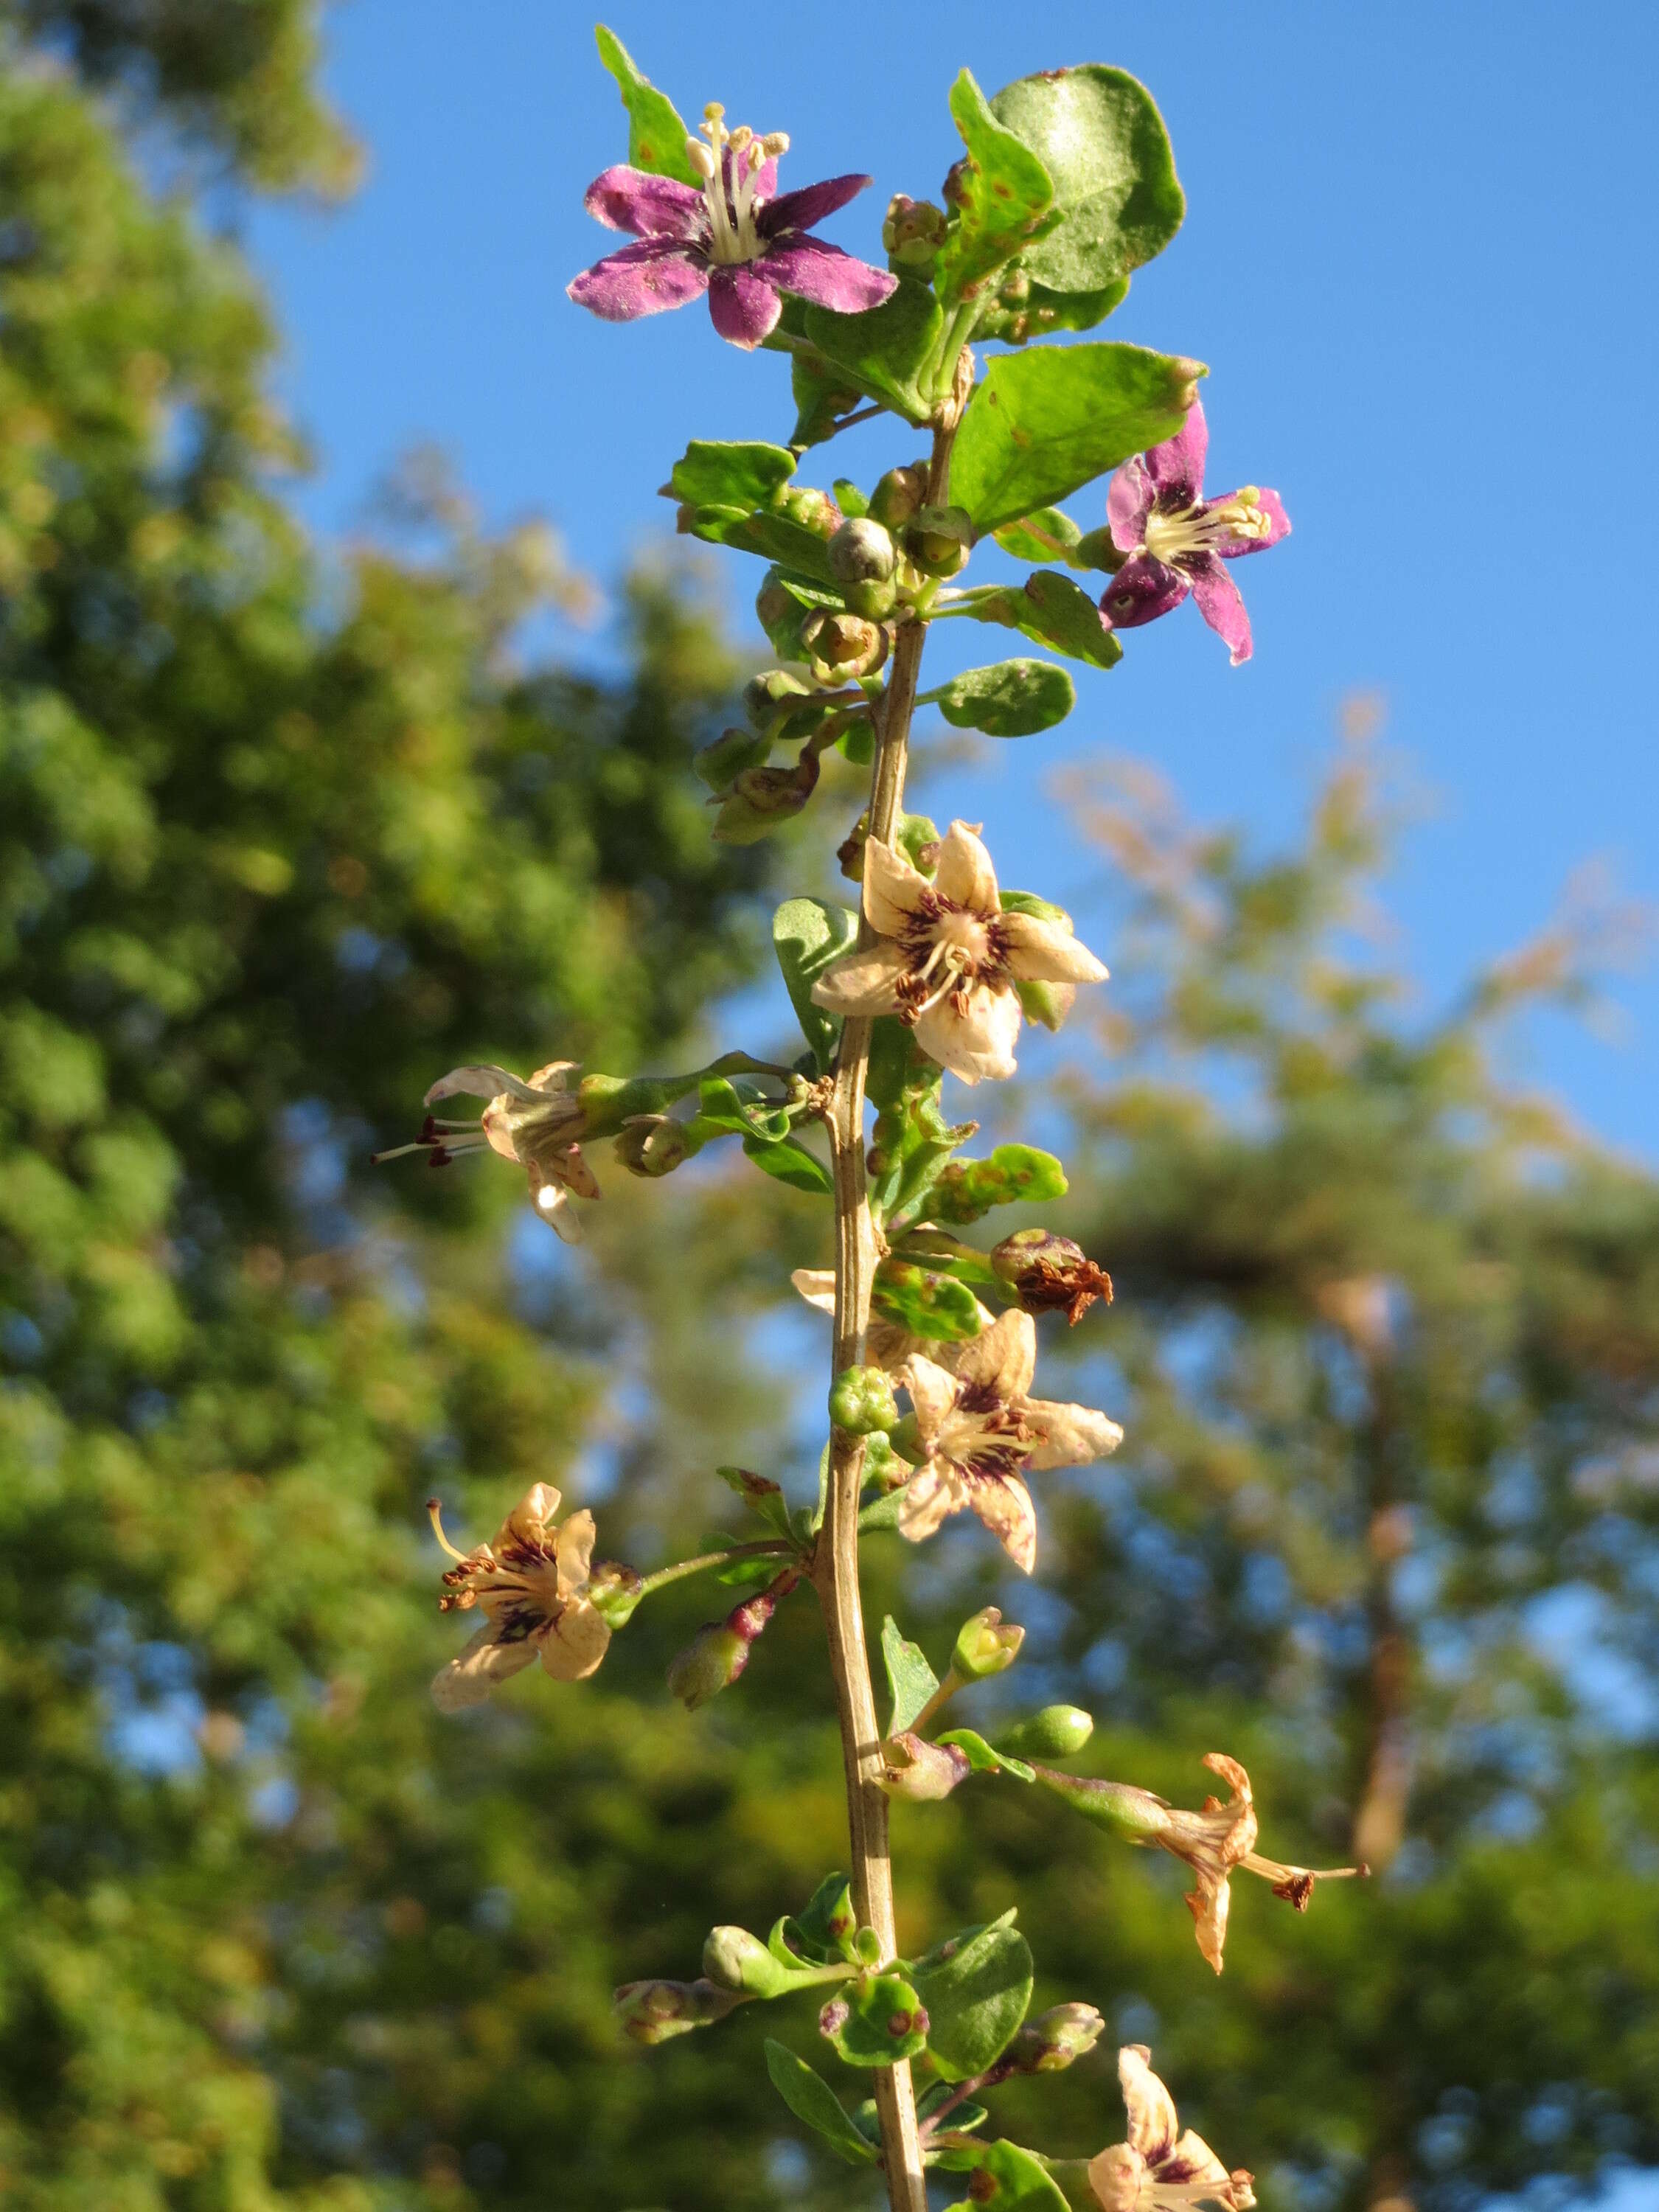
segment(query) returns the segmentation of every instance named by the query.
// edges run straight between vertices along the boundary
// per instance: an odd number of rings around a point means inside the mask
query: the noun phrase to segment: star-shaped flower
[[[1201,404],[1196,398],[1176,436],[1121,465],[1109,487],[1108,512],[1114,543],[1129,558],[1110,580],[1099,605],[1109,629],[1137,627],[1173,610],[1192,593],[1205,620],[1229,645],[1234,666],[1250,658],[1253,647],[1249,619],[1241,595],[1223,563],[1276,545],[1291,527],[1277,492],[1248,485],[1217,501],[1201,495],[1208,432]]]
[[[1120,2049],[1119,2075],[1127,2115],[1127,2141],[1101,2152],[1087,2167],[1091,2188],[1104,2212],[1187,2212],[1199,2205],[1225,2208],[1225,2212],[1249,2212],[1255,2203],[1252,2174],[1241,2169],[1230,2173],[1200,2136],[1190,2130],[1180,2131],[1176,2111],[1168,2088],[1150,2068],[1150,2051],[1144,2045],[1128,2045]]]
[[[604,258],[571,282],[568,296],[606,320],[629,321],[673,307],[706,293],[719,335],[747,349],[757,346],[778,324],[784,292],[838,312],[854,314],[874,307],[891,295],[897,279],[811,234],[812,226],[842,207],[872,181],[867,175],[846,175],[776,197],[776,159],[790,143],[782,132],[757,137],[744,125],[727,134],[720,105],[708,106],[701,137],[687,141],[687,152],[703,182],[701,189],[622,164],[605,171],[589,188],[584,204],[602,224],[633,234],[640,241]]]
[[[494,1686],[539,1659],[547,1674],[562,1681],[584,1679],[599,1668],[612,1632],[587,1595],[595,1528],[592,1513],[583,1509],[556,1527],[561,1492],[538,1481],[507,1516],[493,1541],[462,1554],[449,1542],[442,1528],[437,1500],[428,1506],[440,1544],[457,1564],[443,1574],[443,1610],[482,1607],[487,1620],[463,1651],[434,1677],[431,1693],[441,1711],[450,1711],[481,1703]]]
[[[1108,970],[1060,921],[1003,910],[991,856],[973,827],[957,820],[940,843],[936,872],[931,880],[892,846],[870,840],[863,849],[863,908],[879,941],[833,962],[813,988],[814,1002],[843,1016],[895,1015],[913,1030],[927,1055],[968,1083],[1012,1075],[1022,1011],[1016,985],[1023,981],[1070,983],[1105,981]]]
[[[489,1101],[477,1123],[428,1117],[417,1140],[374,1155],[376,1164],[419,1150],[427,1152],[431,1165],[441,1166],[465,1153],[488,1148],[525,1168],[536,1210],[566,1243],[580,1242],[582,1226],[568,1201],[570,1193],[595,1200],[602,1194],[577,1141],[586,1133],[584,1110],[568,1079],[576,1064],[556,1060],[535,1072],[527,1082],[499,1066],[486,1064],[458,1066],[432,1085],[423,1101],[428,1109],[448,1097],[465,1093]]]
[[[1036,1551],[1035,1516],[1024,1470],[1088,1464],[1111,1453],[1122,1440],[1122,1429],[1099,1412],[1073,1404],[1036,1401],[1027,1395],[1035,1374],[1035,1322],[1024,1310],[1010,1310],[976,1337],[954,1347],[953,1372],[919,1352],[910,1358],[904,1371],[926,1460],[902,1493],[897,1523],[903,1536],[918,1542],[934,1533],[945,1518],[965,1509],[973,1510],[1024,1571],[1032,1571]]]

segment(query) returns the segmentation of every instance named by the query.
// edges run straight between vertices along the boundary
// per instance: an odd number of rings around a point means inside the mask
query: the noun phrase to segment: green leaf
[[[856,410],[868,396],[861,387],[823,356],[791,351],[791,390],[797,406],[797,419],[791,435],[791,445],[803,449],[835,435],[841,417]],[[785,316],[779,327],[783,330],[789,325],[791,307],[800,310],[800,328],[791,334],[804,337],[805,311],[802,302],[786,302]]]
[[[943,333],[944,316],[930,287],[902,277],[894,293],[877,308],[858,314],[844,314],[822,307],[810,307],[805,319],[805,337],[836,369],[852,379],[862,391],[918,423],[927,421],[934,402],[918,380],[931,362]],[[830,375],[814,371],[819,389],[834,387]]]
[[[961,2081],[985,2071],[994,2063],[1023,2022],[1032,1993],[1033,1967],[1030,1947],[1016,1928],[995,1923],[963,1942],[946,1957],[937,1954],[915,1969],[916,1987],[929,2016],[928,2049],[945,2079]]]
[[[752,1135],[743,1139],[743,1151],[765,1174],[791,1187],[817,1195],[833,1196],[834,1182],[828,1167],[793,1138],[775,1141]]]
[[[1051,178],[1058,221],[1022,258],[1032,283],[1060,294],[1091,294],[1116,284],[1160,252],[1179,229],[1186,207],[1167,133],[1152,94],[1131,75],[1102,64],[1086,64],[1024,78],[1001,90],[990,103],[993,114],[1041,157]]]
[[[1000,587],[969,603],[965,610],[977,619],[1017,629],[1025,635],[1094,666],[1109,670],[1123,657],[1118,636],[1105,628],[1097,603],[1070,577],[1051,569],[1036,572],[1022,588]]]
[[[961,1749],[968,1758],[972,1770],[977,1772],[1006,1772],[1024,1782],[1030,1783],[1036,1779],[1032,1768],[1017,1757],[998,1753],[982,1736],[969,1729],[958,1729],[942,1734],[936,1741]]]
[[[1115,311],[1130,289],[1127,276],[1096,292],[1060,292],[1032,283],[1018,268],[981,316],[975,335],[1015,344],[1065,331],[1079,331],[1095,327]]]
[[[1039,563],[1065,559],[1071,548],[1079,543],[1082,534],[1078,525],[1060,509],[1046,507],[1027,515],[1022,521],[1003,525],[994,533],[997,545],[1017,559]],[[1040,537],[1033,533],[1039,531],[1044,534]]]
[[[722,1465],[714,1469],[718,1478],[726,1484],[763,1522],[781,1536],[790,1534],[789,1512],[787,1500],[779,1484],[750,1470],[736,1466]]]
[[[872,1303],[881,1316],[919,1336],[937,1340],[958,1341],[978,1336],[982,1327],[978,1304],[969,1285],[949,1274],[919,1267],[913,1262],[890,1257],[879,1263],[872,1288]]]
[[[929,1196],[930,1212],[939,1222],[960,1226],[978,1219],[994,1206],[1019,1202],[1046,1203],[1064,1195],[1068,1187],[1063,1168],[1057,1158],[1034,1147],[1010,1144],[998,1147],[988,1159],[953,1162],[943,1170]]]
[[[893,1970],[849,1986],[826,2006],[820,2016],[820,2027],[848,2064],[863,2067],[886,2066],[915,2057],[927,2046],[927,2031],[917,2023],[921,2008],[917,1991],[903,1974]]]
[[[1121,344],[1097,343],[1004,356],[992,362],[965,410],[954,449],[950,476],[950,501],[968,509],[981,536],[1067,496],[1127,459],[1173,436],[1183,423],[1204,367],[1194,361]]]
[[[733,509],[744,514],[766,507],[793,474],[797,458],[787,449],[767,443],[693,440],[671,472],[668,491],[678,501],[691,507]]]
[[[1053,183],[1042,161],[1019,137],[1000,124],[970,72],[963,68],[952,87],[948,103],[967,153],[947,193],[954,216],[935,264],[934,280],[939,299],[951,303],[961,299],[1032,243],[1054,204]]]
[[[890,1736],[908,1729],[939,1686],[938,1680],[920,1647],[904,1639],[890,1614],[883,1621],[882,1651],[893,1705],[887,1733]]]
[[[868,513],[868,498],[860,487],[848,478],[834,479],[832,489],[835,498],[843,514],[848,520],[864,519]]]
[[[1038,2156],[1004,2140],[988,2145],[975,2162],[975,2180],[971,2197],[947,2209],[947,2212],[1069,2212],[1068,2201]]]
[[[772,931],[775,952],[799,1024],[821,1073],[830,1072],[842,1027],[841,1019],[812,1003],[812,986],[833,961],[853,948],[858,936],[858,916],[854,911],[807,897],[787,900],[774,914]]]
[[[1029,659],[1018,659],[961,672],[931,696],[947,722],[957,728],[975,728],[991,735],[1007,738],[1035,733],[1060,723],[1076,703],[1075,686],[1068,672],[1051,663]]]
[[[640,72],[622,43],[609,28],[600,24],[594,32],[601,60],[617,84],[629,121],[629,161],[633,167],[649,173],[665,175],[701,190],[702,180],[687,156],[686,145],[690,133],[670,100]]]
[[[775,2089],[796,2117],[815,2130],[844,2160],[852,2165],[870,2165],[877,2162],[878,2152],[856,2127],[824,2079],[797,2056],[772,2039],[767,2039],[763,2047],[768,2074]]]

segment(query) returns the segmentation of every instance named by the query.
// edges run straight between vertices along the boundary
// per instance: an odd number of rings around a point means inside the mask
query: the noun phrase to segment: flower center
[[[1197,555],[1214,551],[1231,541],[1261,541],[1271,533],[1272,520],[1261,505],[1258,488],[1246,485],[1225,500],[1174,508],[1154,506],[1145,525],[1145,550],[1152,557],[1170,565],[1182,566]]]
[[[724,129],[724,107],[717,102],[707,106],[700,136],[686,141],[687,155],[701,177],[708,220],[710,258],[718,265],[732,265],[755,260],[766,250],[756,226],[757,183],[767,161],[787,151],[790,141],[783,132],[757,136],[745,125],[729,133]]]

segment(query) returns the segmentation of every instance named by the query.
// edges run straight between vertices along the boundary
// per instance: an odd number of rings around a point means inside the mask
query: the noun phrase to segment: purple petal
[[[684,305],[708,287],[708,270],[694,248],[666,239],[647,239],[609,256],[577,276],[567,288],[568,296],[605,319],[619,322],[629,321]]]
[[[781,301],[774,287],[755,272],[755,264],[715,265],[709,276],[710,314],[720,336],[744,349],[754,349],[774,329],[781,313]]]
[[[1291,526],[1277,491],[1257,488],[1254,493],[1253,501],[1268,518],[1270,527],[1266,536],[1249,538],[1240,537],[1220,544],[1215,549],[1224,559],[1231,559],[1266,550],[1279,542],[1290,533]]]
[[[874,180],[868,175],[847,174],[787,193],[769,202],[757,218],[757,228],[762,238],[773,238],[787,228],[805,232],[842,207]]]
[[[1145,526],[1156,495],[1156,489],[1142,459],[1135,456],[1124,463],[1114,474],[1109,487],[1108,514],[1114,542],[1121,551],[1133,553],[1144,544]]]
[[[584,203],[588,212],[606,227],[642,236],[689,240],[699,234],[707,214],[702,193],[676,180],[620,164],[604,172],[588,188]]]
[[[851,256],[829,243],[802,234],[786,238],[749,266],[768,283],[817,305],[847,313],[860,313],[881,304],[896,289],[896,278]]]
[[[1251,657],[1253,648],[1250,621],[1240,592],[1228,572],[1213,556],[1205,556],[1192,565],[1192,593],[1206,622],[1229,645],[1232,665],[1237,666]]]
[[[1175,504],[1192,505],[1201,498],[1207,442],[1207,428],[1201,403],[1194,398],[1182,430],[1173,438],[1149,450],[1145,460],[1157,491],[1176,495]]]
[[[1146,554],[1128,561],[1109,584],[1100,603],[1102,617],[1109,629],[1138,627],[1170,611],[1188,596],[1191,585],[1181,572]]]

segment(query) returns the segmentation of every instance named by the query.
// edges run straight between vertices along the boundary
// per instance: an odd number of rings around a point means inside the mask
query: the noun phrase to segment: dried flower
[[[1190,2130],[1180,2133],[1176,2107],[1166,2087],[1150,2068],[1150,2050],[1140,2045],[1120,2049],[1119,2074],[1127,2114],[1127,2142],[1099,2153],[1087,2168],[1091,2187],[1104,2212],[1186,2212],[1199,2204],[1225,2208],[1225,2212],[1249,2212],[1255,2203],[1251,2174],[1241,2169],[1230,2173],[1202,2139]]]
[[[1223,562],[1268,549],[1288,535],[1291,527],[1277,492],[1247,485],[1219,500],[1206,501],[1201,495],[1208,432],[1201,404],[1194,398],[1182,428],[1174,438],[1121,465],[1109,488],[1108,509],[1114,544],[1129,557],[1112,579],[1099,605],[1109,629],[1139,626],[1173,610],[1192,593],[1206,622],[1228,643],[1235,666],[1252,653],[1251,628],[1243,600]]]
[[[600,1190],[580,1150],[579,1139],[587,1133],[586,1112],[568,1078],[576,1063],[556,1060],[538,1070],[527,1081],[492,1063],[454,1068],[429,1088],[423,1102],[428,1108],[457,1093],[483,1097],[489,1101],[477,1123],[428,1117],[416,1140],[374,1155],[375,1164],[423,1150],[434,1168],[486,1147],[526,1168],[536,1210],[565,1242],[580,1242],[581,1224],[568,1201],[570,1194],[597,1200]]]
[[[583,1509],[555,1527],[561,1493],[539,1481],[532,1486],[502,1523],[493,1541],[462,1553],[451,1544],[442,1528],[438,1500],[429,1500],[428,1509],[440,1544],[457,1564],[443,1574],[442,1610],[466,1610],[480,1605],[487,1621],[462,1652],[434,1677],[431,1692],[441,1711],[450,1711],[481,1703],[493,1687],[538,1659],[555,1680],[582,1680],[597,1670],[609,1645],[612,1631],[589,1600],[588,1589],[595,1528],[592,1513]]]
[[[783,132],[758,137],[744,125],[727,133],[719,104],[709,104],[700,137],[687,141],[687,152],[703,181],[701,189],[622,164],[605,171],[590,187],[584,200],[589,212],[609,228],[632,233],[640,241],[600,260],[567,287],[569,298],[607,320],[627,322],[677,307],[706,293],[719,335],[747,349],[760,344],[780,320],[782,291],[842,313],[856,313],[878,306],[896,289],[896,279],[811,234],[811,226],[840,209],[872,180],[866,175],[846,175],[775,198],[776,160],[790,143]]]
[[[1073,1241],[1036,1227],[1014,1232],[994,1247],[989,1257],[994,1272],[1014,1292],[1023,1310],[1034,1314],[1048,1310],[1064,1311],[1073,1327],[1097,1298],[1113,1299],[1112,1279]]]
[[[1016,986],[1021,981],[1103,981],[1108,971],[1061,922],[1002,908],[990,854],[972,827],[957,820],[940,842],[936,874],[931,881],[891,846],[872,841],[864,848],[863,910],[880,941],[832,963],[813,988],[814,1002],[834,1012],[855,1016],[895,1015],[913,1030],[922,1051],[966,1082],[1012,1075],[1022,1012]]]

